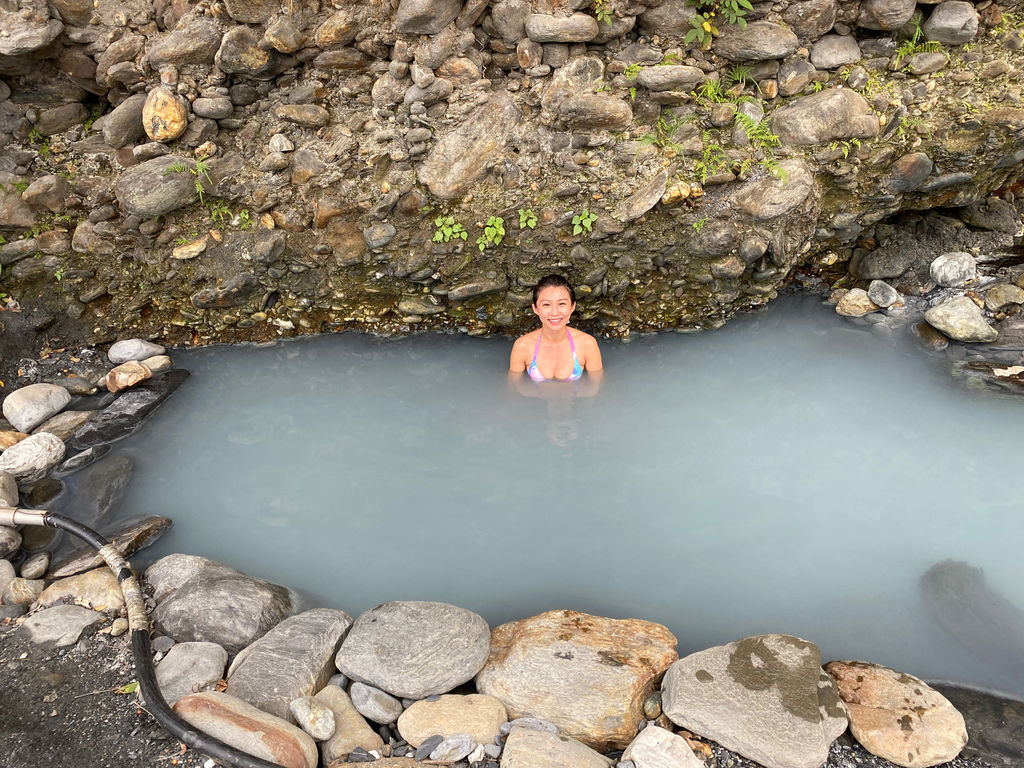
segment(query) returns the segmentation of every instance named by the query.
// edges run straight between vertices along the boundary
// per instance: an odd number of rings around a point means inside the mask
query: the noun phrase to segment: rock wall
[[[542,274],[562,270],[578,288],[580,324],[611,336],[652,329],[718,327],[733,313],[767,303],[797,266],[842,263],[876,246],[875,224],[900,211],[971,206],[997,190],[1010,196],[1024,164],[1024,107],[1020,102],[1024,10],[1009,3],[801,0],[760,3],[732,24],[718,2],[671,0],[389,0],[285,2],[262,0],[11,0],[0,7],[0,299],[4,337],[8,362],[16,343],[39,346],[139,334],[177,344],[248,340],[353,327],[392,334],[434,327],[481,334],[530,326],[529,289]]]

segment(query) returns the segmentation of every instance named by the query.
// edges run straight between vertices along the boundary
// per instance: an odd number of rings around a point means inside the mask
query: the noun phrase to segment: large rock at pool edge
[[[189,371],[182,369],[172,369],[159,374],[132,389],[121,394],[109,405],[82,426],[71,439],[72,447],[82,449],[114,442],[128,436],[140,428],[144,420],[190,376]]]
[[[958,296],[928,309],[923,316],[927,323],[947,336],[958,341],[973,343],[985,343],[995,341],[999,333],[988,323],[979,307],[968,296]]]
[[[67,389],[58,385],[43,383],[37,383],[20,388],[12,392],[4,399],[2,407],[3,415],[17,431],[27,433],[64,409],[70,401],[71,396]]]
[[[419,699],[449,691],[474,677],[487,660],[490,643],[490,630],[485,620],[476,613],[444,603],[411,601],[397,601],[382,604],[360,615],[336,655],[336,667],[349,678],[381,689],[397,697]]]
[[[945,697],[917,678],[880,665],[857,661],[834,661],[825,665],[825,670],[836,680],[840,694],[848,709],[851,732],[860,744],[871,753],[905,768],[927,768],[951,761],[960,754],[968,739],[964,718]]]
[[[768,768],[818,768],[826,761],[831,743],[847,729],[847,715],[834,681],[821,667],[820,649],[814,644],[792,636],[773,634],[752,637],[702,651],[679,660],[669,668],[662,683],[663,712],[677,725],[712,740]]]
[[[556,724],[560,732],[600,750],[625,748],[633,738],[644,718],[643,701],[654,690],[657,680],[678,658],[676,637],[660,624],[635,619],[615,620],[567,610],[553,611],[495,628],[491,635],[491,651],[485,667],[476,677],[477,690],[504,702],[510,718],[535,716]]]

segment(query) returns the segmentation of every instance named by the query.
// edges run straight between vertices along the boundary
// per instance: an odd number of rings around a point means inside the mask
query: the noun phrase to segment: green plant
[[[200,159],[195,161],[195,168],[183,162],[176,162],[169,165],[163,174],[188,172],[193,176],[195,187],[201,205],[205,203],[205,190],[203,184],[204,176],[208,182],[213,183],[208,173],[209,165],[205,160]]]
[[[901,44],[896,50],[896,66],[899,67],[903,65],[905,59],[915,54],[925,52],[937,52],[942,50],[941,44],[936,41],[927,41],[921,42],[922,31],[919,18],[913,21],[914,29],[912,36]]]
[[[623,73],[626,78],[631,81],[635,80],[643,69],[641,65],[637,63],[628,65],[624,70]]]
[[[488,219],[484,230],[484,234],[477,238],[476,242],[481,253],[490,245],[499,246],[505,234],[504,221],[502,217],[492,216]]]
[[[678,54],[670,53],[665,55],[661,61],[658,66],[679,64],[682,60]]]
[[[62,264],[54,271],[54,277],[57,282],[61,282],[65,275],[65,268]]]
[[[11,186],[15,189],[20,193],[24,193],[30,185],[30,182],[23,180],[12,182]]]
[[[772,149],[780,144],[780,140],[778,136],[770,131],[766,122],[762,120],[758,121],[741,112],[737,112],[735,116],[737,124],[745,134],[751,145],[770,154]]]
[[[534,229],[538,222],[537,216],[531,208],[524,209],[520,208],[518,210],[520,230],[525,228]]]
[[[101,107],[97,104],[92,107],[89,117],[85,121],[83,125],[85,132],[88,133],[97,119],[101,116]]]
[[[585,209],[578,214],[574,215],[572,219],[573,229],[573,236],[578,235],[584,232],[588,233],[592,231],[593,224],[597,220],[597,216]]]
[[[37,127],[33,126],[30,130],[27,138],[29,142],[33,144],[38,143],[42,140],[42,136]]]
[[[236,215],[234,221],[239,228],[246,231],[252,227],[253,223],[249,209],[243,207]]]
[[[210,219],[221,229],[226,223],[232,219],[232,213],[230,209],[223,200],[211,200],[206,206],[209,211]]]
[[[612,22],[612,12],[608,4],[608,0],[594,0],[593,7],[594,15],[598,22],[610,26]]]
[[[453,216],[446,216],[440,215],[434,219],[435,232],[432,238],[433,242],[440,242],[447,243],[454,239],[458,239],[467,240],[468,234],[465,230],[462,224],[456,221]]]
[[[719,34],[719,30],[715,26],[712,20],[717,16],[724,18],[728,24],[736,24],[745,29],[746,25],[745,14],[754,8],[748,0],[690,0],[690,4],[698,9],[698,13],[690,19],[691,28],[685,35],[684,42],[688,44],[698,40],[704,48],[708,48],[713,38]]]
[[[756,81],[752,76],[752,68],[741,64],[737,64],[730,69],[726,75],[726,81],[733,85],[745,85],[748,81],[752,83]]]
[[[813,80],[809,85],[812,92],[816,93],[821,91],[825,86],[825,81],[819,80]]]
[[[847,159],[852,151],[855,150],[859,151],[861,147],[861,141],[857,138],[851,138],[846,140],[833,142],[831,146],[831,150],[841,150],[844,159]]]
[[[695,231],[699,233],[708,221],[708,217],[702,217],[692,223],[692,227]]]
[[[659,116],[653,131],[643,134],[639,139],[640,143],[656,146],[663,149],[668,148],[680,153],[681,149],[680,145],[674,141],[674,136],[676,132],[681,125],[680,119],[674,117],[670,120],[666,120],[664,116]]]
[[[698,99],[706,103],[722,103],[728,100],[720,80],[716,79],[712,80],[709,79],[704,81],[697,89],[697,93]]]
[[[702,157],[695,162],[695,170],[700,179],[701,183],[704,183],[708,177],[714,175],[723,171],[729,167],[729,161],[722,147],[718,144],[705,142],[702,153]]]

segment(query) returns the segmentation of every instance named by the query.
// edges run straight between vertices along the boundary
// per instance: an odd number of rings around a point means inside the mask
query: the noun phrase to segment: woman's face
[[[543,326],[551,330],[559,330],[566,326],[575,307],[575,303],[571,302],[568,290],[560,286],[549,286],[539,292],[537,301],[533,306],[533,310],[541,321]]]

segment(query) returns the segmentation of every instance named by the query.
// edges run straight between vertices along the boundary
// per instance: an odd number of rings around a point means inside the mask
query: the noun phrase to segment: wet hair
[[[560,287],[567,290],[572,304],[576,303],[575,293],[573,287],[565,277],[557,274],[551,274],[542,278],[536,285],[533,290],[533,305],[536,306],[541,291],[546,288],[553,287]]]

